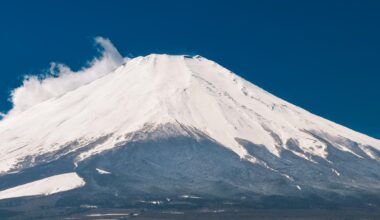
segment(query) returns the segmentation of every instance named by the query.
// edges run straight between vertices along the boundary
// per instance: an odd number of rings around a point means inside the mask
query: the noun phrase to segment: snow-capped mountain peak
[[[113,71],[84,85],[35,105],[22,112],[7,115],[0,123],[0,173],[20,169],[25,166],[25,157],[30,159],[29,167],[38,163],[38,156],[60,152],[64,154],[80,150],[76,163],[92,156],[132,140],[129,134],[145,129],[153,129],[161,125],[170,124],[178,126],[177,132],[182,132],[182,127],[199,130],[216,142],[229,149],[241,157],[255,163],[260,160],[251,154],[237,140],[246,140],[264,147],[277,157],[281,157],[282,150],[286,149],[307,160],[312,160],[310,156],[316,156],[326,159],[328,155],[327,145],[332,143],[333,147],[360,157],[346,142],[350,141],[358,144],[359,148],[372,159],[379,160],[376,150],[380,150],[380,141],[349,129],[317,116],[272,95],[212,61],[200,56],[177,56],[152,54],[148,56],[130,59]],[[104,140],[88,149],[80,149],[103,136]],[[302,149],[298,150],[290,149],[289,142],[295,142]],[[66,151],[61,151],[68,145],[72,147]],[[183,135],[191,135],[184,131]],[[62,156],[56,153],[56,157]]]

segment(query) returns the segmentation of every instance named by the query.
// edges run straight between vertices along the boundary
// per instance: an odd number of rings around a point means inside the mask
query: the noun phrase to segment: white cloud
[[[91,82],[107,74],[122,64],[126,58],[123,58],[108,38],[96,37],[95,40],[96,44],[100,46],[101,56],[90,61],[87,66],[76,72],[73,72],[67,65],[56,63],[52,63],[48,74],[41,76],[30,75],[25,77],[22,86],[12,91],[10,99],[14,106],[8,114],[16,114],[25,110],[35,105],[51,98],[59,96],[77,88],[83,85]]]

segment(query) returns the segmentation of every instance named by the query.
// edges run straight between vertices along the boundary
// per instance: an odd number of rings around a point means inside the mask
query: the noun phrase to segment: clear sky
[[[53,61],[64,63],[73,68],[80,68],[97,53],[92,44],[94,36],[101,36],[109,38],[124,56],[136,56],[154,53],[183,54],[198,54],[215,61],[264,89],[290,102],[321,116],[380,139],[380,1],[373,0],[349,1],[314,0],[310,1],[282,1],[224,0],[182,1],[178,0],[124,1],[109,0],[87,1],[83,0],[27,1],[12,0],[0,2],[0,111],[5,112],[11,108],[11,104],[8,100],[10,91],[21,84],[24,75],[32,73],[37,74],[49,67],[49,63]]]

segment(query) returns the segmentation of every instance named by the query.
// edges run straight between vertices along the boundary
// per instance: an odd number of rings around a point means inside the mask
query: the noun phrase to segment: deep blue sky
[[[0,111],[7,111],[11,106],[7,100],[11,89],[20,85],[23,75],[27,73],[39,73],[48,67],[51,61],[62,62],[74,68],[79,68],[94,56],[93,37],[102,36],[111,39],[122,54],[135,56],[153,53],[186,54],[199,54],[217,62],[259,86],[276,95],[319,115],[380,139],[380,1],[373,0],[363,1],[324,1],[320,0],[310,1],[274,1],[222,0],[160,1],[113,1],[109,0],[87,1],[21,1],[13,0],[6,3],[0,2]]]

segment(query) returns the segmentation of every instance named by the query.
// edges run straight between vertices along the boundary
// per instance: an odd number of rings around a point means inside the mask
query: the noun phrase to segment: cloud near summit
[[[35,105],[51,98],[59,96],[93,81],[105,75],[121,65],[127,58],[123,58],[116,48],[114,46],[110,40],[102,37],[96,37],[95,41],[101,52],[101,56],[93,58],[87,65],[77,72],[72,71],[68,66],[58,63],[51,63],[48,73],[42,76],[31,75],[25,76],[22,85],[11,92],[11,97],[10,97],[13,107],[6,116],[16,114],[22,112]]]

